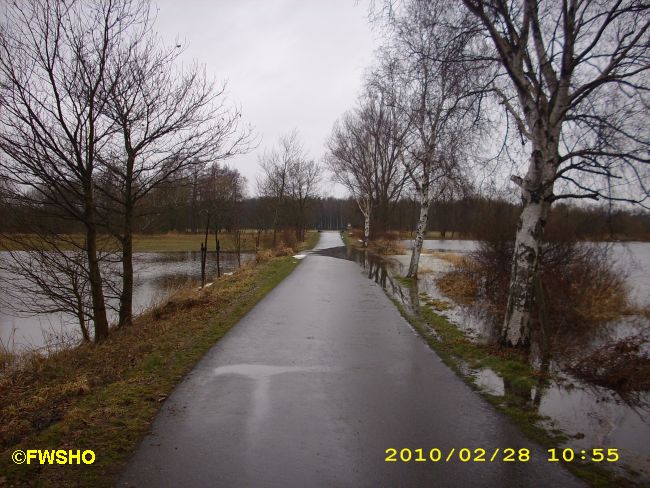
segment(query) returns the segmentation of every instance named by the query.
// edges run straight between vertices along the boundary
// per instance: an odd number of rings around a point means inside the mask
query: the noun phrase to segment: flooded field
[[[548,366],[553,379],[539,381],[535,387],[527,390],[516,389],[491,369],[486,368],[476,371],[465,368],[466,374],[473,376],[476,386],[487,394],[502,397],[507,395],[546,418],[544,427],[562,430],[570,438],[564,446],[576,449],[606,448],[618,448],[622,462],[615,467],[621,475],[643,484],[650,482],[650,393],[645,392],[631,402],[612,390],[584,382],[563,371],[561,357],[554,357]],[[410,313],[417,314],[422,303],[423,296],[446,300],[435,286],[435,278],[451,267],[448,262],[430,255],[423,255],[420,265],[420,278],[414,286],[404,286],[397,278],[404,275],[411,255],[401,255],[384,258],[343,248],[321,251],[332,256],[357,261],[367,276],[383,288],[388,295],[399,300]],[[632,299],[640,304],[647,304],[650,293],[650,243],[615,243],[613,247],[613,256],[628,274]],[[650,330],[648,318],[626,317],[582,338],[580,347],[592,348],[644,330]],[[494,332],[477,310],[457,305],[441,313],[468,335],[481,343],[494,340]],[[426,241],[426,249],[457,252],[468,252],[476,249],[477,243],[473,241],[448,241]]]
[[[190,283],[199,283],[201,278],[200,252],[166,252],[162,253],[134,253],[134,267],[135,281],[133,303],[136,314],[164,300],[180,287]],[[37,348],[45,345],[49,337],[54,337],[55,343],[57,337],[78,336],[78,325],[62,314],[51,313],[28,316],[17,316],[13,311],[2,307],[0,301],[0,341],[14,351],[33,347]],[[237,266],[236,254],[221,252],[220,263],[221,272],[232,272]],[[206,276],[208,282],[216,278],[217,272],[216,254],[208,254],[206,266]],[[253,253],[242,253],[241,258],[243,263],[255,258]],[[116,322],[117,315],[114,310],[109,310],[109,321]],[[5,253],[0,252],[0,259],[7,259]],[[117,306],[116,300],[111,300],[108,304]],[[0,282],[4,279],[0,272]]]

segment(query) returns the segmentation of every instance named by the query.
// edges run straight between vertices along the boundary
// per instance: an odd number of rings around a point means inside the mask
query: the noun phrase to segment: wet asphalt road
[[[363,275],[355,262],[311,254],[207,354],[167,400],[148,435],[142,442],[121,477],[118,486],[165,487],[369,487],[392,486],[415,487],[565,487],[584,486],[557,463],[546,462],[546,451],[527,440],[507,418],[499,413],[453,374],[413,331],[381,289]],[[386,448],[423,448],[425,458],[430,449],[486,448],[489,457],[495,448],[531,448],[531,461],[526,463],[484,462],[385,462]],[[317,249],[343,245],[337,233],[323,233]]]

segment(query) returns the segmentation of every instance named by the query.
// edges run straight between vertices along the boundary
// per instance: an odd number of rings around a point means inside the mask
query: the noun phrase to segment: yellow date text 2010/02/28
[[[387,448],[385,452],[385,462],[449,462],[458,460],[462,462],[527,462],[531,460],[531,450],[526,448],[496,448],[489,450],[482,448],[462,448],[458,449],[452,448],[447,450],[438,448],[427,449],[421,448],[400,448]],[[569,448],[559,449],[553,448],[547,450],[546,462],[557,462],[561,461],[568,462],[578,461],[607,462],[615,462],[619,460],[618,449],[612,448],[595,448],[587,450],[574,450]]]

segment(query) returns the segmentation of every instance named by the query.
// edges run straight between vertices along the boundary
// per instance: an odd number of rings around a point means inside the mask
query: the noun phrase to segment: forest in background
[[[230,231],[238,224],[242,229],[268,231],[273,227],[273,197],[246,197],[242,186],[245,182],[237,170],[216,166],[197,174],[190,172],[151,191],[138,208],[133,231],[144,234],[175,233],[201,233],[205,226],[205,212],[210,209],[224,231]],[[547,230],[551,234],[560,229],[567,238],[596,241],[607,240],[650,241],[650,213],[643,209],[611,208],[607,205],[584,205],[558,204],[552,209]],[[513,233],[521,207],[504,199],[476,196],[449,201],[435,202],[431,206],[427,230],[436,233],[439,238],[468,238],[481,239],[496,231]],[[353,198],[318,197],[309,199],[305,217],[309,228],[327,230],[339,230],[351,226],[360,229],[363,225],[363,216]],[[32,206],[22,207],[0,197],[0,233],[29,233],[34,222],[46,221],[60,232],[81,232],[79,224],[63,217],[57,222],[49,212],[41,213]],[[381,226],[386,231],[415,232],[420,204],[415,199],[406,197],[390,204],[387,223]],[[295,227],[296,212],[291,209],[292,203],[289,198],[283,205],[286,211],[280,213],[280,227],[291,230]]]

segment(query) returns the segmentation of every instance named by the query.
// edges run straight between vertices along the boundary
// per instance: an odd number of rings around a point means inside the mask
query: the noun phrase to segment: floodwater
[[[643,392],[631,403],[612,390],[586,383],[561,370],[560,363],[552,360],[549,366],[555,380],[542,380],[530,390],[516,389],[488,367],[474,372],[465,366],[466,373],[472,375],[477,386],[484,393],[496,396],[504,396],[537,412],[541,417],[545,417],[544,426],[550,429],[560,429],[570,437],[563,446],[579,450],[597,448],[618,448],[621,461],[608,467],[625,477],[642,484],[650,484],[650,392]],[[393,256],[385,258],[344,248],[321,251],[331,256],[358,261],[367,276],[381,286],[388,295],[400,301],[410,313],[417,314],[424,298],[450,300],[442,296],[435,286],[435,277],[451,267],[448,262],[430,255],[423,255],[420,265],[420,278],[414,286],[403,286],[396,278],[404,275],[407,269],[410,255]],[[613,256],[628,274],[632,299],[640,304],[647,304],[650,293],[650,243],[614,243]],[[478,341],[488,341],[493,339],[494,334],[478,311],[457,305],[441,313],[468,335]],[[650,328],[648,318],[628,318],[607,325],[602,333],[586,339],[593,347]],[[425,248],[450,252],[468,252],[476,249],[476,241],[425,241]]]
[[[640,306],[650,305],[650,243],[644,242],[616,242],[614,243],[602,243],[601,245],[610,247],[612,257],[616,264],[627,275],[630,288],[630,298]],[[466,253],[477,250],[479,243],[473,240],[454,240],[450,239],[440,240],[426,239],[423,243],[423,249],[442,252]],[[403,244],[408,248],[412,248],[413,240],[402,240]]]
[[[468,252],[476,250],[478,247],[478,241],[470,240],[439,239],[425,239],[423,242],[423,249],[446,252]],[[413,245],[413,240],[403,240],[402,242],[409,250]]]
[[[134,312],[138,314],[168,298],[176,290],[190,283],[200,283],[201,275],[200,252],[134,253]],[[4,346],[13,351],[42,347],[48,343],[58,343],[71,338],[79,337],[78,325],[71,317],[58,313],[46,313],[29,316],[16,316],[15,312],[3,306],[0,300],[0,340]],[[222,273],[232,272],[238,265],[235,253],[223,252],[220,255],[220,267]],[[211,283],[217,274],[216,253],[209,253],[206,264],[206,281]],[[241,253],[242,264],[255,258],[253,253]],[[116,310],[109,310],[109,320],[114,323],[117,319]],[[0,260],[9,259],[6,252],[0,252]],[[109,305],[117,306],[117,300],[109,300]],[[0,271],[0,280],[3,280],[3,271]]]

